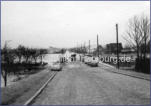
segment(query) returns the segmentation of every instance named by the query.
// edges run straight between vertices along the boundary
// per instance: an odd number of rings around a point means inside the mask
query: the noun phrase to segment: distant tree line
[[[3,48],[1,50],[1,68],[2,76],[4,80],[5,86],[7,85],[7,75],[12,72],[15,74],[16,74],[20,71],[25,70],[29,70],[29,71],[31,70],[33,66],[38,66],[45,65],[47,64],[43,62],[43,58],[47,53],[47,49],[43,49],[33,48],[26,47],[22,45],[20,45],[16,48],[13,49],[9,47],[7,42],[5,42],[5,44]],[[40,62],[37,62],[38,59],[40,59]]]
[[[68,49],[72,52],[83,54],[89,53],[87,52],[87,48],[85,47],[76,47]]]
[[[59,54],[61,54],[59,53],[64,54],[65,53],[67,49],[63,48],[55,52],[52,53]]]

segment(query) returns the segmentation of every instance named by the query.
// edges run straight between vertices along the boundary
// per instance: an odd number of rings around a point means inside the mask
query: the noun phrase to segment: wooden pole
[[[89,55],[90,53],[90,39],[89,41]]]
[[[99,40],[98,39],[99,39],[97,34],[97,56],[99,57]]]
[[[85,43],[84,41],[83,50],[85,56]]]
[[[116,36],[117,48],[117,67],[119,70],[119,47],[118,44],[119,46],[118,39],[118,24],[116,24]]]

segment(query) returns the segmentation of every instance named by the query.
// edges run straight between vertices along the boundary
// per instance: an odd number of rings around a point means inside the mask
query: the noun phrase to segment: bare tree
[[[30,62],[28,61],[31,56],[31,52],[30,48],[24,47],[23,50],[23,56],[25,60],[26,63]]]
[[[30,49],[32,59],[33,58],[35,62],[36,65],[37,61],[37,60],[40,55],[40,51],[37,49]]]
[[[24,51],[25,47],[21,45],[20,45],[16,48],[15,53],[19,60],[18,61],[20,64],[21,62],[21,61]]]
[[[4,86],[7,86],[7,77],[8,73],[10,70],[10,65],[13,64],[15,57],[8,45],[8,41],[6,41],[3,49],[2,50],[1,54],[2,58],[2,67],[1,72],[2,70],[2,76],[4,80]]]
[[[135,16],[129,20],[128,26],[128,30],[126,31],[126,35],[122,37],[127,41],[127,42],[129,46],[135,50],[137,54],[137,58],[139,59],[140,58],[142,53],[142,49],[141,48],[143,44],[145,45],[144,56],[146,56],[146,46],[149,39],[149,33],[150,23],[148,17],[143,16],[139,17],[140,16]]]
[[[141,51],[141,55],[142,53],[144,57],[144,59],[146,59],[147,45],[148,41],[149,43],[150,37],[150,25],[149,18],[148,17],[143,15],[140,19],[140,33],[142,37],[142,45],[145,45],[141,47],[143,47]]]
[[[47,50],[45,49],[40,49],[39,52],[40,52],[39,56],[42,64],[43,61],[43,57],[47,54]]]

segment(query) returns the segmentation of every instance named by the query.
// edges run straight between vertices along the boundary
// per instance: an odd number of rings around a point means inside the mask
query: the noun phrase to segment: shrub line
[[[148,81],[150,81],[150,78],[147,78],[135,75],[129,75],[131,74],[121,72],[122,70],[119,72],[120,71],[116,72],[118,71],[112,71],[107,69],[107,71],[119,74],[124,75],[131,77],[132,77],[145,80]],[[111,68],[115,68],[114,67],[108,64],[102,63],[100,63]]]

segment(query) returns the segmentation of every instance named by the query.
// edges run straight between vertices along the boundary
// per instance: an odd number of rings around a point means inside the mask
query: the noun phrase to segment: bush
[[[45,68],[43,67],[49,63],[42,63],[44,64],[38,63],[17,63],[9,64],[1,63],[2,68],[1,66],[2,70],[5,70],[7,68],[8,69],[8,73],[14,72],[12,73],[16,74],[19,73],[26,70],[26,71],[30,71],[34,69],[40,69]]]
[[[143,59],[138,59],[137,57],[136,61],[135,68],[136,71],[145,73],[150,74],[150,59],[149,58]]]

